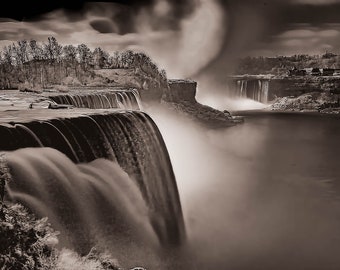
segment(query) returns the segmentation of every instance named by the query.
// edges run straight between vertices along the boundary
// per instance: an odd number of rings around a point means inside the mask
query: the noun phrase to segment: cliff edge
[[[222,112],[211,107],[198,103],[195,98],[196,94],[197,82],[192,80],[176,79],[169,79],[168,82],[169,87],[164,91],[162,98],[161,103],[174,110],[188,117],[194,121],[196,121],[206,126],[213,128],[230,127],[242,121],[236,119],[228,113]]]

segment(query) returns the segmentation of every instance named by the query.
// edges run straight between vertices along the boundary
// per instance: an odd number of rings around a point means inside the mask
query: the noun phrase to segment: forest
[[[55,37],[48,37],[47,42],[38,42],[35,40],[20,40],[4,47],[0,53],[0,89],[21,89],[26,88],[39,90],[51,87],[56,85],[61,86],[85,86],[90,84],[99,77],[94,72],[95,69],[133,69],[137,72],[142,72],[160,81],[166,80],[166,74],[165,70],[159,70],[156,64],[152,61],[150,57],[143,52],[135,52],[128,50],[120,52],[116,51],[110,53],[99,47],[92,50],[85,44],[73,45],[63,45],[59,43]]]

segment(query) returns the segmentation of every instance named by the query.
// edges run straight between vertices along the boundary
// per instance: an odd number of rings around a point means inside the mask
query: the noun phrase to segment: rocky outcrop
[[[180,102],[184,101],[189,102],[196,102],[195,98],[196,94],[197,82],[190,80],[184,80],[170,79],[172,80],[168,80],[169,88],[164,92],[163,99],[164,100],[171,102]]]
[[[163,94],[162,103],[179,113],[184,115],[204,125],[212,128],[216,128],[232,126],[240,122],[240,120],[235,118],[231,115],[220,111],[208,106],[198,103],[195,98],[196,92],[197,82],[190,80],[169,80],[169,87],[165,93]]]
[[[235,119],[231,116],[229,116],[224,113],[220,111],[205,105],[198,103],[199,102],[194,103],[186,101],[178,102],[170,102],[162,101],[162,103],[179,113],[186,116],[192,120],[210,128],[221,128],[226,127],[233,126],[238,123],[240,123],[239,119]]]
[[[325,92],[332,94],[340,94],[340,77],[318,76],[299,76],[297,77],[293,77],[275,78],[271,79],[269,86],[269,100],[273,100],[275,97],[279,97],[292,96],[297,97],[303,94],[314,92],[320,93]]]
[[[322,93],[316,92],[312,92],[301,95],[297,97],[286,97],[278,98],[269,108],[270,110],[277,111],[292,111],[307,112],[313,111],[317,112],[334,113],[338,113],[340,105],[340,94],[335,94],[323,92]]]

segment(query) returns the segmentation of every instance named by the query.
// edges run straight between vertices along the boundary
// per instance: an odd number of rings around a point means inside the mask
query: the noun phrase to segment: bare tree
[[[53,75],[54,81],[57,81],[57,77],[59,82],[61,78],[60,70],[61,70],[60,62],[62,54],[62,47],[58,42],[55,37],[51,36],[53,37],[48,37],[48,42],[44,44],[43,49],[44,47],[44,58],[48,60],[53,66]],[[59,69],[57,73],[56,67],[56,63],[59,63],[58,68],[59,66]]]
[[[77,55],[77,49],[75,46],[71,45],[67,45],[63,47],[63,56],[65,63],[65,70],[66,76],[69,76],[68,70],[68,66],[70,65],[73,66],[75,73],[76,77],[77,75],[77,67],[76,63]]]
[[[85,71],[88,70],[89,67],[92,61],[93,57],[91,50],[89,49],[87,45],[83,44],[79,44],[77,48],[78,54],[79,63],[80,63]]]
[[[53,61],[59,61],[62,54],[62,47],[58,42],[55,37],[48,37],[48,42],[44,44],[44,54],[46,59]]]
[[[134,61],[133,62],[134,55],[133,51],[129,50],[122,52],[121,55],[121,60],[123,68],[131,68]]]
[[[114,68],[119,68],[120,66],[120,55],[118,51],[114,51],[112,56],[110,58],[111,66],[109,67]]]
[[[7,46],[6,45],[3,49],[3,58],[4,64],[8,66],[9,68],[13,66],[15,61],[14,62],[14,57],[13,50],[11,45]]]
[[[30,40],[29,43],[29,59],[35,61],[44,59],[43,58],[43,48],[38,44],[36,40]]]
[[[106,67],[108,63],[109,58],[109,54],[103,50],[99,47],[96,47],[93,53],[93,62],[95,67],[100,68]]]
[[[17,41],[17,44],[15,45],[13,44],[16,54],[17,58],[17,62],[20,66],[21,65],[27,62],[28,62],[28,44],[27,40],[20,40],[22,41]]]

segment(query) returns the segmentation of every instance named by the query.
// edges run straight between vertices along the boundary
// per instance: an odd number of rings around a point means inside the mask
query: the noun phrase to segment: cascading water
[[[159,243],[163,246],[175,246],[181,244],[185,237],[184,223],[177,186],[168,154],[161,135],[156,125],[148,115],[139,111],[114,112],[18,123],[14,122],[0,125],[0,148],[3,152],[1,169],[9,168],[7,191],[8,199],[19,202],[26,206],[40,217],[47,216],[55,228],[62,232],[61,241],[63,245],[70,246],[84,253],[99,239],[111,238],[117,243],[117,238],[123,241],[131,241],[130,235],[141,234],[152,243]]]
[[[233,89],[233,96],[241,98],[247,98],[263,103],[268,103],[269,84],[269,80],[267,79],[243,79],[239,80],[236,80],[236,83],[230,87]]]
[[[67,94],[50,96],[50,99],[59,104],[71,105],[78,108],[103,109],[117,108],[131,110],[139,110],[142,108],[139,93],[135,88],[131,90],[114,90],[102,92],[90,93]]]
[[[268,80],[264,80],[263,82],[262,80],[262,87],[261,87],[263,95],[263,103],[267,103],[268,102],[269,88],[269,82]]]

